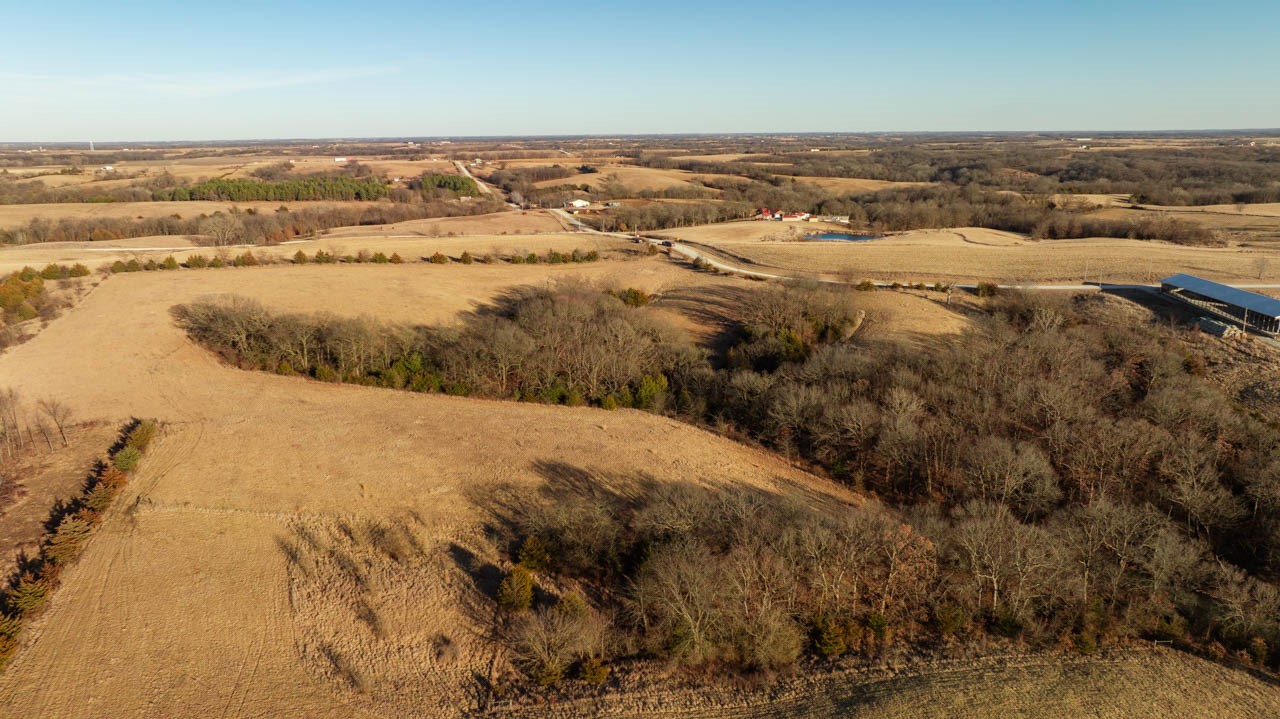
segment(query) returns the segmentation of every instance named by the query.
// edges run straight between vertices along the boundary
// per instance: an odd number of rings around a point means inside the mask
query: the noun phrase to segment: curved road
[[[605,232],[594,229],[563,210],[553,209],[552,212],[580,231],[634,241],[642,241],[654,245],[665,246],[671,254],[681,256],[691,261],[701,260],[716,270],[745,277],[767,280],[814,280],[828,284],[845,285],[856,284],[848,281],[814,277],[802,274],[788,274],[754,269],[730,262],[688,243],[663,238],[647,237],[623,233]],[[997,284],[1000,289],[1059,291],[1122,290],[1155,290],[1159,285],[1136,283],[1035,283],[1031,284]],[[1242,288],[1263,289],[1280,289],[1280,284],[1237,285]],[[953,284],[956,289],[975,290],[977,284]],[[874,281],[877,287],[890,287],[892,282]]]

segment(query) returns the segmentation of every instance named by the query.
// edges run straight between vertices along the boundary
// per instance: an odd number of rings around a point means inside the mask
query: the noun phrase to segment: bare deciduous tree
[[[54,398],[46,398],[38,401],[38,407],[53,423],[58,431],[64,447],[69,445],[66,430],[71,418],[71,408],[64,403]]]
[[[243,219],[227,214],[220,213],[209,217],[200,223],[200,232],[209,238],[210,242],[213,246],[224,246],[242,243],[245,230]]]

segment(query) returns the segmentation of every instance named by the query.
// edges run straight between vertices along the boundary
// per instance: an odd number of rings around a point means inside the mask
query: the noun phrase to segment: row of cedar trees
[[[34,557],[20,556],[15,570],[0,594],[0,669],[17,649],[23,624],[41,611],[58,585],[62,571],[79,556],[92,533],[102,522],[111,503],[127,483],[157,432],[158,426],[154,421],[144,420],[131,423],[122,434],[120,441],[109,452],[109,461],[98,465],[86,480],[81,494],[68,503],[56,504],[46,525],[52,527],[42,540],[38,554]]]

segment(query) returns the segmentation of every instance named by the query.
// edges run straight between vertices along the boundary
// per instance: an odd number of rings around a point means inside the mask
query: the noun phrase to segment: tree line
[[[676,367],[696,365],[701,356],[671,328],[620,296],[585,287],[521,290],[468,318],[460,329],[395,326],[367,318],[343,318],[320,315],[277,315],[248,300],[180,305],[173,310],[178,322],[192,337],[239,365],[287,374],[303,374],[318,379],[406,389],[579,405],[590,402],[615,407],[661,407],[667,392],[667,373]]]
[[[313,201],[323,200],[370,201],[388,197],[389,189],[383,180],[375,178],[356,178],[345,176],[311,176],[303,178],[277,181],[266,181],[244,178],[218,178],[153,193],[153,199],[159,201],[186,201],[195,200],[218,201]]]
[[[1106,149],[1077,152],[1013,142],[975,142],[940,146],[917,143],[854,154],[797,152],[757,155],[737,161],[711,162],[644,154],[637,161],[645,166],[680,169],[702,173],[731,174],[766,183],[774,175],[840,177],[981,187],[1035,194],[1082,193],[1127,195],[1136,202],[1171,205],[1198,205],[1280,201],[1280,150],[1274,147],[1217,146],[1192,148]],[[755,163],[767,163],[768,170]]]
[[[850,198],[854,205],[850,214],[850,222],[882,231],[951,227],[976,226],[1025,234],[1034,239],[1069,239],[1087,237],[1106,237],[1164,241],[1189,245],[1215,245],[1223,243],[1213,231],[1198,224],[1155,213],[1132,219],[1101,218],[1082,211],[1058,207],[1053,203],[1027,199],[1017,195],[973,189],[935,186],[886,190]]]
[[[419,203],[372,203],[366,207],[343,207],[291,209],[283,206],[270,214],[248,209],[184,218],[178,215],[136,219],[124,218],[62,219],[55,221],[37,217],[21,227],[0,229],[0,244],[23,244],[47,242],[89,242],[148,236],[195,236],[215,245],[244,244],[273,244],[297,237],[305,237],[335,227],[381,225],[418,219],[486,214],[500,211],[505,208],[499,200],[481,198],[470,202],[442,201]]]

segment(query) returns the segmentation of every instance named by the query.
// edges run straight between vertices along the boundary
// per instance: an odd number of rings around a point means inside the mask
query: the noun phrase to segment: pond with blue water
[[[858,242],[869,241],[883,238],[883,236],[877,235],[854,234],[838,232],[818,232],[805,235],[802,239],[817,241],[839,241]]]

